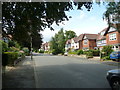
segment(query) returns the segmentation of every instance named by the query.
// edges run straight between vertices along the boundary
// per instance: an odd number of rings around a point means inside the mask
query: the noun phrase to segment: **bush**
[[[48,53],[50,51],[44,51],[44,53]]]
[[[25,55],[29,55],[29,49],[26,47],[25,47],[22,49],[25,53]]]
[[[18,52],[18,57],[25,57],[25,52],[21,50]]]
[[[110,56],[106,56],[101,58],[104,60],[110,60]]]
[[[90,51],[86,53],[86,57],[88,58],[92,58],[93,57],[93,53]]]
[[[44,50],[40,50],[39,53],[44,53]]]
[[[15,47],[15,41],[11,40],[9,40],[8,45],[10,47]]]
[[[2,48],[2,52],[6,52],[8,49],[8,44],[1,40],[0,41],[0,47],[2,47],[1,50]]]
[[[68,54],[76,54],[77,56],[77,51],[69,51]]]
[[[108,45],[109,46],[104,46],[102,50],[102,52],[105,52],[105,55],[108,56],[113,52],[112,46]]]
[[[14,65],[14,61],[18,58],[18,53],[16,52],[4,52],[2,55],[2,65],[4,66],[8,65],[9,66],[13,66]]]
[[[17,52],[21,49],[14,47],[10,47],[9,50],[11,52]]]
[[[83,54],[83,50],[78,50],[77,53],[77,55]]]
[[[59,52],[55,49],[53,49],[52,52],[53,55],[57,55],[58,53]]]

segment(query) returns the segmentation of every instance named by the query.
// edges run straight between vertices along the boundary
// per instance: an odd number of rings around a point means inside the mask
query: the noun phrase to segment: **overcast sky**
[[[74,31],[77,35],[78,37],[80,34],[87,33],[96,34],[98,33],[108,26],[106,21],[104,20],[103,19],[103,13],[104,13],[106,9],[105,5],[100,5],[100,6],[96,4],[93,4],[93,9],[92,9],[89,11],[87,11],[83,6],[83,10],[78,10],[76,9],[69,12],[67,12],[65,13],[69,16],[72,16],[69,21],[64,21],[64,24],[61,24],[58,26],[55,24],[52,25],[55,30],[53,31],[52,31],[47,28],[43,31],[41,31],[41,32],[43,36],[43,42],[48,42],[52,39],[50,38],[56,34],[54,33],[56,33],[62,28],[63,28],[65,32],[65,30],[70,30]]]

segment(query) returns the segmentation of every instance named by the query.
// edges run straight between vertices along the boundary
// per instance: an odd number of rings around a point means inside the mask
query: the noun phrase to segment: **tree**
[[[107,9],[104,14],[103,18],[107,20],[109,26],[112,27],[113,27],[113,23],[114,24],[118,25],[116,27],[119,32],[120,32],[120,2],[109,2],[107,6]]]
[[[7,34],[11,34],[13,37],[13,39],[24,45],[23,43],[28,43],[27,45],[31,44],[30,43],[30,38],[31,36],[33,37],[37,35],[40,31],[45,29],[47,27],[52,30],[54,29],[50,26],[55,22],[58,26],[62,21],[69,20],[68,16],[66,16],[65,11],[69,11],[73,9],[73,7],[72,2],[48,2],[50,3],[46,2],[3,2],[2,7],[2,30]],[[90,2],[74,2],[74,5],[78,7],[78,9],[81,9],[82,6],[85,6],[89,11],[92,6],[92,1]],[[32,35],[29,35],[30,32]],[[42,41],[38,42],[41,43],[41,42]],[[39,39],[38,37],[37,39]]]
[[[52,37],[51,43],[50,41],[51,45],[50,48],[51,46],[51,51],[52,49],[55,54],[62,53],[63,54],[64,53],[65,43],[65,38],[63,30],[63,29],[62,27],[60,31],[58,31],[57,35],[56,33],[54,37]]]
[[[77,36],[75,32],[70,30],[69,31],[65,31],[65,41],[68,41],[66,40],[71,39]]]

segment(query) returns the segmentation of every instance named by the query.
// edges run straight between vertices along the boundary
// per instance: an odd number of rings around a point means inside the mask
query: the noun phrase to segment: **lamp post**
[[[30,44],[31,52],[30,50],[31,60],[33,59],[32,50],[32,34],[31,30],[32,32],[31,20],[28,20],[28,23],[30,23],[30,32],[28,32],[28,33],[30,37]]]

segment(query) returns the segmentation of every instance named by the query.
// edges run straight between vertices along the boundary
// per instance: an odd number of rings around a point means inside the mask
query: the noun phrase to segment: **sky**
[[[41,33],[43,36],[43,42],[46,43],[44,42],[48,42],[52,39],[50,38],[56,34],[54,33],[56,33],[62,28],[65,30],[63,31],[68,30],[66,31],[70,30],[74,31],[77,35],[78,37],[81,34],[86,33],[97,34],[101,31],[108,26],[106,21],[104,20],[103,19],[103,14],[106,10],[106,5],[100,4],[102,5],[95,4],[94,2],[92,9],[89,11],[87,11],[87,9],[83,7],[83,10],[77,10],[74,6],[74,10],[70,11],[71,12],[67,12],[65,13],[69,16],[71,16],[73,17],[68,20],[70,21],[64,21],[64,24],[61,23],[58,27],[56,24],[53,24],[52,26],[54,29],[54,31],[51,31],[51,30],[47,28],[43,31],[41,31]]]

